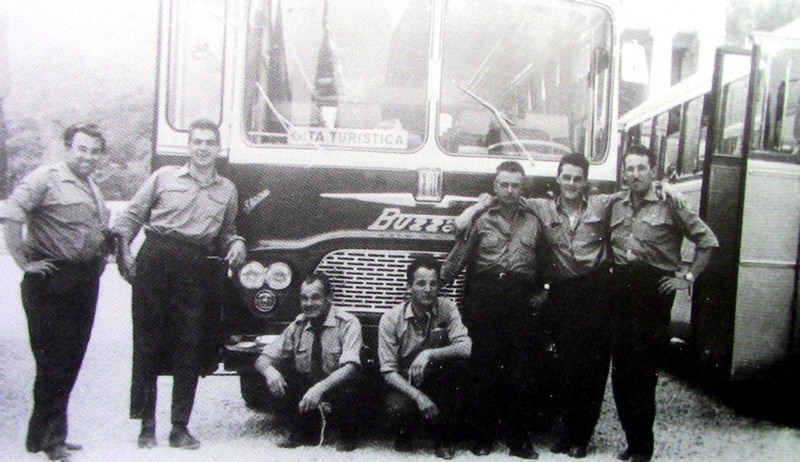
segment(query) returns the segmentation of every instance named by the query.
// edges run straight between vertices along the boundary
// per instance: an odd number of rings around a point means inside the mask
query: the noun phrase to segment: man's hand
[[[51,262],[46,260],[39,260],[37,261],[33,261],[27,262],[23,264],[21,269],[27,274],[33,274],[48,275],[54,272],[56,269],[55,265]]]
[[[541,311],[549,295],[549,290],[543,289],[538,292],[532,295],[529,300],[528,304],[531,309],[531,313],[535,316]]]
[[[494,204],[495,197],[489,193],[483,193],[479,195],[476,205],[482,210],[486,210]]]
[[[685,279],[677,277],[664,277],[660,280],[659,289],[659,293],[663,294],[667,294],[679,290],[687,290],[692,285],[689,281]]]
[[[679,192],[673,187],[667,183],[659,181],[655,183],[655,190],[658,198],[675,210],[684,210],[687,206],[685,201]]]
[[[118,270],[120,274],[127,282],[132,284],[136,274],[135,261],[132,255],[128,252],[122,252],[117,254],[117,264]]]
[[[244,264],[246,257],[246,249],[245,245],[243,241],[237,239],[232,242],[226,255],[225,260],[231,268],[238,268]]]
[[[317,408],[322,400],[323,395],[322,388],[318,382],[308,390],[304,395],[299,403],[298,407],[299,413],[304,413],[312,411]]]
[[[268,367],[264,373],[268,388],[271,394],[276,397],[284,397],[287,386],[287,384],[282,374],[278,370],[273,367]]]
[[[413,386],[418,387],[423,383],[425,371],[426,368],[431,361],[430,352],[429,350],[422,350],[416,357],[409,368],[409,381]]]
[[[424,419],[429,422],[437,422],[440,416],[440,412],[437,406],[425,394],[421,393],[416,402],[421,415]]]

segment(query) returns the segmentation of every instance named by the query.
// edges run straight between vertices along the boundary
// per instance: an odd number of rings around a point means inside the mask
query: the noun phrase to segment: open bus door
[[[699,372],[704,379],[717,380],[773,377],[786,371],[786,362],[796,350],[797,274],[798,239],[800,232],[800,166],[797,153],[797,141],[792,132],[798,101],[797,76],[800,72],[799,40],[764,35],[757,38],[752,53],[720,48],[716,57],[703,188],[700,209],[701,215],[718,235],[720,246],[696,287],[693,296],[692,335]]]

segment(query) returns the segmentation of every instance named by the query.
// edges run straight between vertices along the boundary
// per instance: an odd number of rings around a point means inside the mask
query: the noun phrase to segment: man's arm
[[[117,265],[120,273],[126,281],[131,282],[135,276],[135,260],[131,251],[130,244],[136,236],[148,218],[152,207],[155,202],[157,196],[156,192],[158,172],[154,172],[145,182],[136,193],[127,207],[116,219],[111,231],[117,236]]]
[[[261,353],[254,363],[255,370],[265,377],[269,391],[273,396],[280,397],[285,395],[287,384],[282,374],[274,366],[274,359]]]
[[[470,228],[475,218],[489,208],[494,202],[494,196],[488,193],[482,193],[478,198],[476,203],[466,208],[454,221],[457,236],[463,236],[464,232]]]
[[[238,192],[234,187],[232,196],[226,205],[226,209],[224,214],[220,237],[227,250],[225,259],[232,268],[237,268],[243,265],[246,259],[246,248],[244,238],[236,234],[235,222],[238,210]]]
[[[440,413],[438,408],[434,402],[424,393],[413,385],[397,371],[383,372],[384,381],[391,387],[411,399],[417,406],[424,419],[430,421],[434,421],[439,418]]]
[[[691,266],[688,272],[692,274],[696,278],[705,268],[709,262],[713,251],[713,247],[709,247],[701,248],[697,247],[695,251],[695,257]],[[664,293],[669,293],[678,290],[688,290],[693,283],[683,277],[665,277],[660,281],[659,292]]]
[[[24,223],[13,220],[5,220],[4,233],[7,248],[16,263],[23,272],[33,274],[48,274],[54,270],[55,266],[50,262],[45,260],[35,261],[30,261],[27,256],[26,247],[23,238],[23,231]]]
[[[304,394],[298,406],[301,413],[305,413],[317,408],[326,392],[333,389],[354,377],[358,370],[358,366],[353,363],[347,363],[334,371],[327,377],[314,385]]]

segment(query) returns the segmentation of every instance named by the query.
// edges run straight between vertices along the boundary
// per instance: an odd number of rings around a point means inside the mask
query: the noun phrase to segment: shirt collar
[[[323,327],[336,327],[337,325],[336,318],[335,307],[331,306],[329,309],[324,322],[323,323]],[[308,330],[312,329],[310,320],[303,313],[303,322],[305,323],[304,330]]]
[[[418,318],[415,314],[411,305],[411,301],[409,300],[405,302],[404,315],[404,320],[409,321]],[[438,308],[439,304],[438,297],[436,302],[432,309],[428,312],[430,316],[434,316]]]
[[[554,201],[556,209],[559,212],[563,210],[562,205],[561,196],[558,196]],[[582,195],[581,200],[581,210],[586,210],[588,206],[588,199],[586,195]]]
[[[650,187],[642,199],[646,202],[658,202],[659,199],[655,192],[655,187],[652,183]],[[629,188],[626,194],[622,200],[622,202],[630,203],[631,199],[631,192]]]
[[[520,197],[518,205],[518,210],[527,213],[534,213],[526,204],[524,198]],[[487,211],[487,213],[498,213],[501,207],[496,203],[490,207]]]
[[[188,163],[181,166],[180,167],[177,172],[178,176],[187,176],[193,180],[197,182],[198,180],[193,177],[189,169]],[[215,171],[212,178],[211,182],[208,184],[215,184],[219,182],[220,178],[217,172]]]

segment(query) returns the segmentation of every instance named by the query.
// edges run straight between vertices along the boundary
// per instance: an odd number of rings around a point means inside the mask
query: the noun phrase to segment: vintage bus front
[[[615,42],[613,16],[607,7],[591,2],[542,0],[456,0],[435,3],[428,0],[323,0],[175,1],[164,3],[156,164],[179,161],[187,139],[186,128],[196,116],[220,121],[227,160],[223,171],[238,187],[241,207],[237,226],[248,242],[248,264],[234,276],[231,293],[225,297],[222,325],[229,336],[228,352],[249,351],[268,341],[299,314],[297,294],[301,279],[315,270],[327,273],[335,284],[335,303],[361,316],[366,344],[374,348],[379,315],[402,300],[406,291],[404,268],[416,254],[431,254],[443,258],[452,246],[453,217],[491,188],[496,166],[504,160],[520,160],[528,175],[528,194],[542,195],[551,188],[559,156],[570,151],[585,152],[593,164],[591,175],[601,190],[610,190],[616,178],[613,142]],[[443,289],[446,296],[460,297],[463,280]],[[225,365],[236,369],[235,354]]]

